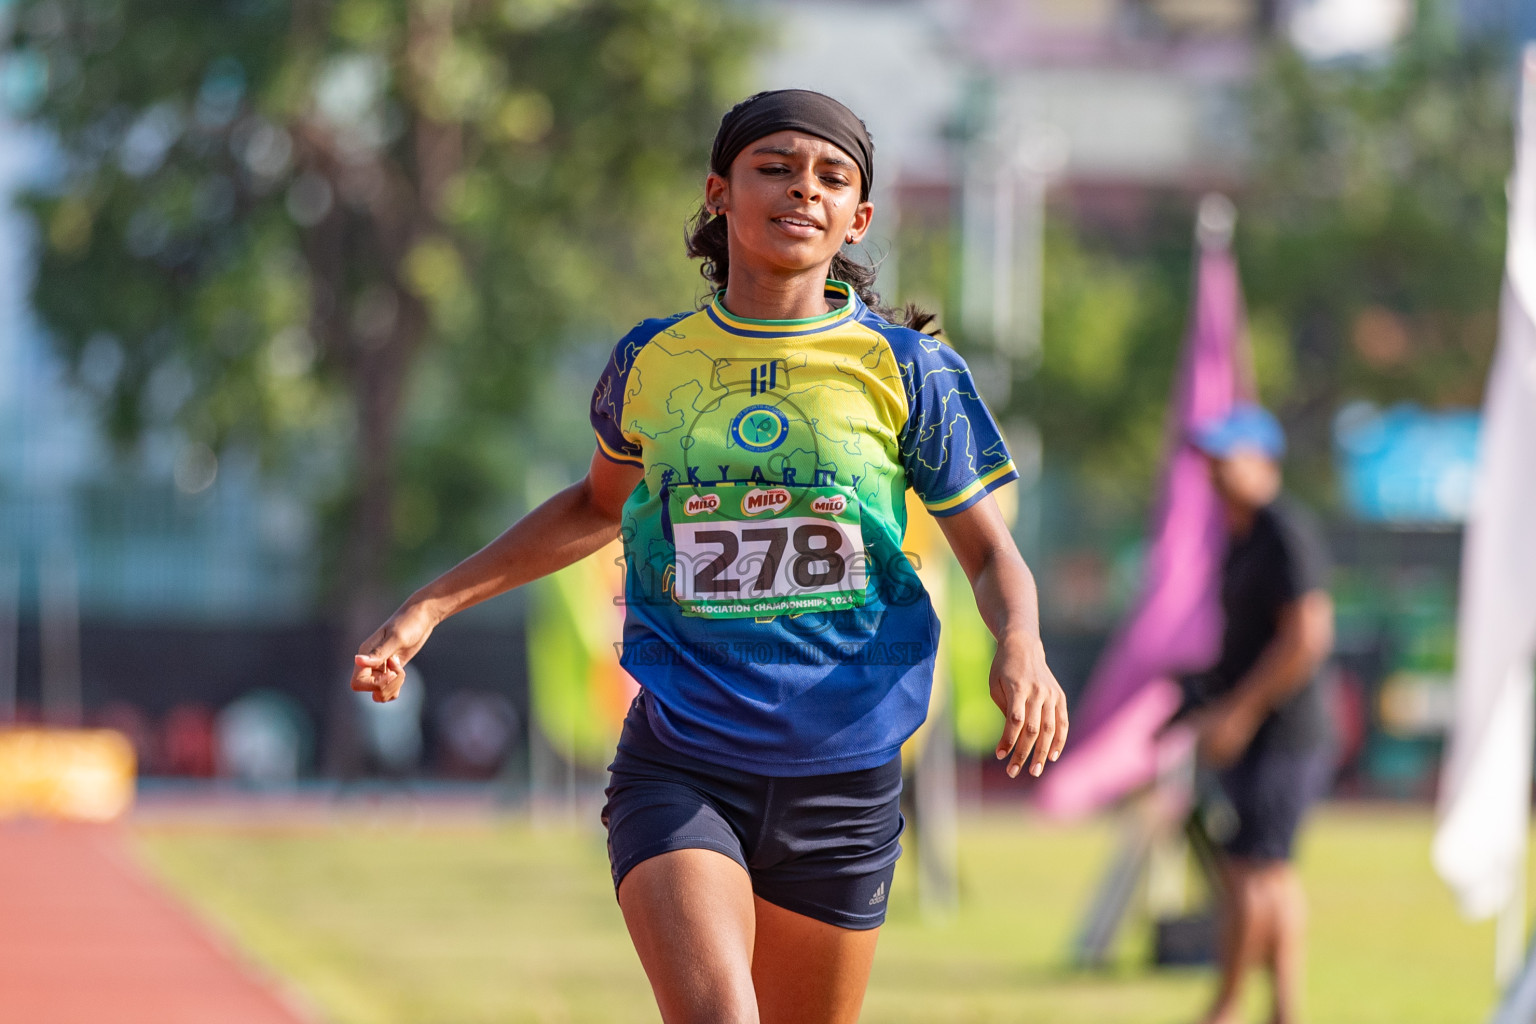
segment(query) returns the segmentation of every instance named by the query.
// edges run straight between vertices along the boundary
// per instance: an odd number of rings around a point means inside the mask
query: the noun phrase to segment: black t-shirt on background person
[[[1253,666],[1275,636],[1281,609],[1311,591],[1328,587],[1331,563],[1316,523],[1307,512],[1283,498],[1258,511],[1248,535],[1230,539],[1222,568],[1221,600],[1225,621],[1220,655],[1214,667],[1201,680],[1205,700],[1216,699],[1232,690]],[[1302,751],[1322,746],[1331,741],[1332,733],[1321,673],[1316,671],[1310,679],[1268,715],[1255,734],[1247,754],[1255,755],[1265,751]]]

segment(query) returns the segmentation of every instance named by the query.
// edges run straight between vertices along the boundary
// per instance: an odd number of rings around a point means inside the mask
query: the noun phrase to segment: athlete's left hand
[[[1039,777],[1047,762],[1058,760],[1066,741],[1069,726],[1066,697],[1046,662],[1043,646],[1038,638],[1006,633],[999,642],[990,673],[990,695],[1005,716],[1004,729],[996,750],[997,759],[1009,758],[1006,774],[1015,778],[1029,761],[1029,774]]]

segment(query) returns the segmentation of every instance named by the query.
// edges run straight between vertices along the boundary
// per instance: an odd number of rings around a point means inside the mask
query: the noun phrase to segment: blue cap
[[[1191,430],[1190,441],[1197,449],[1215,458],[1224,458],[1243,448],[1257,451],[1277,462],[1284,454],[1286,447],[1284,432],[1276,418],[1266,409],[1251,403],[1238,403],[1224,416],[1203,423]]]

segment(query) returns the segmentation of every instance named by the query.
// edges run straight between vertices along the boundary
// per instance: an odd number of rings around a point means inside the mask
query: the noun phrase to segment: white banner
[[[1536,55],[1536,48],[1528,47],[1524,58],[1521,111],[1509,214],[1509,238],[1498,347],[1487,384],[1475,493],[1463,551],[1457,642],[1455,714],[1443,769],[1433,859],[1437,872],[1454,890],[1467,917],[1482,918],[1498,914],[1521,892],[1530,812],[1533,738],[1532,667],[1536,646],[1536,319]]]

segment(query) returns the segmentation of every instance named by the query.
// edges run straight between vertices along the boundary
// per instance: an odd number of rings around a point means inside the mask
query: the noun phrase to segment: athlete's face
[[[731,267],[770,273],[794,273],[827,267],[842,245],[860,241],[869,227],[874,205],[860,199],[860,170],[851,158],[832,142],[799,132],[783,130],[750,143],[732,162],[727,179],[711,172],[706,182],[706,205],[727,217]]]

